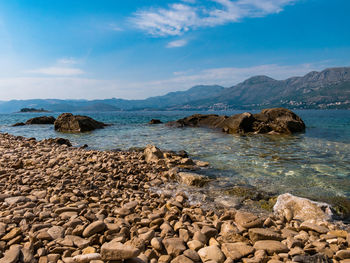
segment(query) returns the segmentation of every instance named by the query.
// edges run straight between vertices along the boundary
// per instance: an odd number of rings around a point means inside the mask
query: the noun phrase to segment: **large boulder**
[[[176,121],[170,122],[166,125],[178,127],[195,127],[218,128],[227,133],[234,134],[267,134],[265,133],[274,134],[290,134],[305,131],[305,125],[302,119],[293,112],[284,108],[272,108],[270,109],[266,109],[257,114],[253,114],[246,112],[241,114],[237,114],[229,117],[212,114],[206,115],[200,114],[196,114]]]
[[[32,118],[28,120],[27,120],[25,124],[27,125],[40,124],[54,124],[54,123],[56,119],[52,116],[41,116],[39,117]]]
[[[268,132],[269,128],[271,131],[283,134],[290,134],[298,132],[301,132],[305,130],[305,125],[303,121],[300,117],[290,110],[283,108],[274,108],[270,109],[265,109],[260,112],[262,113],[255,114],[253,115],[256,120],[258,127],[254,128],[257,133],[263,133]],[[266,124],[268,126],[267,130],[264,128]],[[260,123],[264,124],[259,127]]]
[[[302,221],[320,221],[318,222],[326,221],[332,218],[333,215],[332,210],[330,205],[326,203],[316,202],[312,201],[308,199],[295,196],[288,193],[284,193],[286,194],[279,195],[277,199],[276,203],[273,208],[275,214],[277,214],[286,217],[287,221],[292,219],[296,219]]]
[[[62,113],[57,119],[54,123],[54,127],[56,131],[63,132],[70,132],[75,133],[92,131],[92,130],[104,128],[104,127],[108,125],[98,121],[97,121],[87,116],[75,115],[74,115],[70,113]]]

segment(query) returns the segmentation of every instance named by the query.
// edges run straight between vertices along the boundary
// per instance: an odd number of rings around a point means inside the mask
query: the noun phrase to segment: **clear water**
[[[350,111],[330,110],[325,111],[309,110],[295,111],[305,121],[307,128],[305,133],[291,136],[279,136],[265,135],[243,136],[228,135],[214,130],[198,128],[170,128],[163,125],[147,125],[148,121],[153,118],[159,119],[165,122],[185,117],[195,113],[178,111],[168,112],[105,112],[101,113],[91,112],[83,114],[113,125],[104,129],[82,134],[69,134],[55,132],[52,125],[43,125],[11,127],[15,122],[23,122],[35,116],[46,115],[53,115],[57,117],[59,113],[47,114],[34,113],[18,114],[6,114],[0,115],[0,132],[6,132],[16,135],[41,139],[53,137],[63,137],[68,139],[76,146],[88,144],[90,148],[105,150],[116,149],[127,149],[131,147],[143,147],[151,143],[162,149],[173,150],[186,150],[192,158],[211,162],[211,166],[205,173],[218,179],[237,185],[246,184],[255,186],[263,190],[278,193],[290,192],[294,194],[311,198],[322,199],[332,196],[344,196],[350,199]],[[229,115],[240,113],[239,111],[217,113]]]

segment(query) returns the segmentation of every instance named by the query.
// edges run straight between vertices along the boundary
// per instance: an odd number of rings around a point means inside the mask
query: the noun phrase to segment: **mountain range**
[[[203,85],[195,86],[185,91],[172,92],[162,96],[152,97],[142,100],[109,99],[99,100],[72,100],[42,99],[22,100],[0,101],[0,113],[18,112],[22,108],[43,108],[50,111],[62,112],[85,111],[109,111],[132,110],[217,110],[240,109],[258,109],[270,107],[284,107],[292,109],[350,109],[350,67],[340,67],[338,68],[329,68],[319,72],[313,71],[301,77],[292,77],[285,80],[276,80],[267,76],[254,76],[232,87],[224,87],[216,85]]]

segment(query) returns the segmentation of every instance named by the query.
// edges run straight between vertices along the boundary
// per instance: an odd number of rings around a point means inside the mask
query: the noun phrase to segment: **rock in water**
[[[153,119],[148,123],[151,124],[162,124],[163,122],[158,119]]]
[[[85,116],[78,115],[74,115],[70,113],[62,113],[57,119],[54,123],[54,127],[56,131],[63,132],[72,132],[74,133],[85,132],[103,128],[108,125],[101,122],[95,120],[89,117]]]
[[[27,120],[25,124],[27,125],[40,124],[54,124],[54,123],[56,119],[52,116],[41,116],[39,117],[32,118],[28,120]]]
[[[287,109],[283,108],[273,108],[269,109],[265,109],[260,112],[262,113],[255,114],[252,116],[257,120],[258,124],[258,128],[254,128],[255,132],[260,133],[264,133],[269,130],[275,132],[283,134],[290,134],[298,132],[301,132],[305,130],[305,125],[302,119],[297,115],[293,112]]]
[[[291,213],[294,219],[297,219],[303,221],[311,220],[320,221],[325,221],[330,220],[333,214],[330,205],[323,203],[315,202],[308,199],[294,196],[288,193],[278,196],[276,203],[273,208],[274,212],[277,214],[285,216],[286,212]]]
[[[201,187],[205,185],[209,180],[207,177],[194,173],[186,172],[180,172],[179,174],[178,172],[179,180],[180,182],[189,186],[196,186]]]
[[[273,108],[269,109],[266,109],[257,114],[252,114],[247,112],[240,114],[234,115],[230,117],[211,114],[209,115],[196,114],[173,122],[170,122],[166,125],[178,127],[202,127],[222,129],[224,132],[232,134],[245,134],[249,133],[260,134],[270,133],[285,134],[290,134],[298,132],[303,132],[305,129],[305,125],[302,119],[293,112],[284,108]]]

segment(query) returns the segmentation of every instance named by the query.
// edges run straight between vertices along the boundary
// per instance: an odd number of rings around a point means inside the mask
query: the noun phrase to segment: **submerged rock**
[[[70,113],[62,113],[57,119],[54,123],[54,127],[56,131],[63,132],[70,132],[75,133],[91,131],[97,129],[101,129],[108,125],[107,124],[97,121],[87,116],[75,115],[74,115]]]
[[[318,221],[326,221],[331,219],[333,215],[330,205],[326,203],[315,202],[308,199],[299,197],[287,193],[285,194],[279,195],[273,209],[275,214],[281,215],[285,217],[287,216],[292,218],[285,218],[288,220],[293,219],[297,219],[303,221],[311,220]]]
[[[237,114],[229,117],[212,114],[209,115],[197,114],[166,124],[169,126],[180,127],[197,127],[216,128],[230,134],[247,134],[251,133],[258,134],[290,134],[305,131],[305,125],[302,119],[293,112],[284,108],[263,109],[259,114],[253,114],[246,112],[241,114]]]

